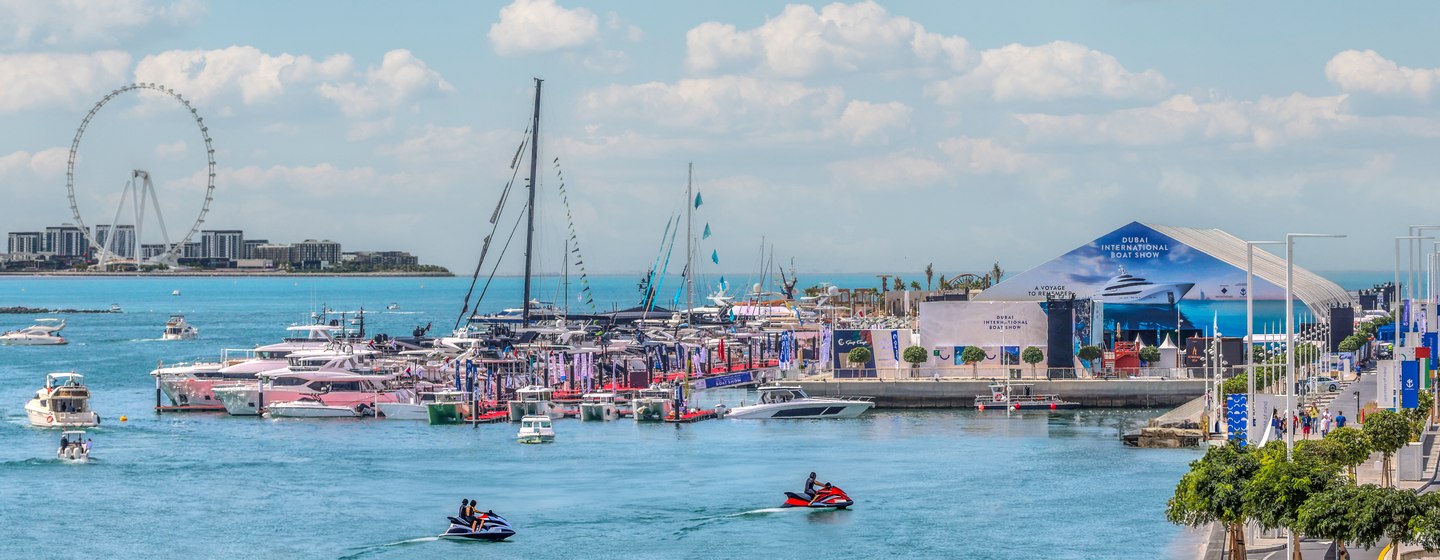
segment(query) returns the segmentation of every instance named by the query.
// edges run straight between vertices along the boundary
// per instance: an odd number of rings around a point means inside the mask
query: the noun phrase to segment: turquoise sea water
[[[154,415],[151,370],[157,361],[186,360],[274,341],[317,306],[380,310],[393,301],[402,309],[370,314],[370,329],[402,334],[427,321],[446,329],[453,323],[467,280],[426,278],[209,279],[0,278],[0,305],[100,308],[119,303],[124,314],[70,315],[65,348],[0,346],[0,557],[89,558],[528,558],[823,557],[1156,558],[1189,556],[1187,534],[1163,521],[1164,502],[1196,451],[1125,449],[1118,436],[1159,411],[1074,411],[1006,416],[968,411],[874,411],[859,419],[839,421],[713,421],[685,426],[557,421],[558,443],[536,447],[513,443],[515,426],[447,427],[383,420],[267,420],[208,414]],[[71,466],[52,459],[58,432],[28,428],[21,408],[49,371],[85,373],[104,424],[93,432],[96,462]],[[508,543],[434,541],[464,497],[506,516],[520,532]],[[859,503],[850,511],[778,510],[785,490],[795,491],[811,469],[846,489]],[[196,341],[161,342],[158,336],[168,313],[182,311],[202,332]],[[631,278],[596,278],[597,301],[630,301]],[[32,317],[0,315],[0,328],[22,327]],[[736,403],[745,393],[732,390],[704,397]],[[516,280],[506,278],[494,293],[515,294]]]

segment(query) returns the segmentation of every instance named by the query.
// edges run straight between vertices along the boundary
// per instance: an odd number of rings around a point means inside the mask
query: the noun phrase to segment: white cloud
[[[760,79],[743,76],[723,76],[714,78],[684,79],[672,84],[653,82],[629,86],[611,86],[583,93],[579,104],[585,112],[608,117],[640,119],[659,126],[696,129],[712,133],[764,130],[781,133],[809,120],[835,115],[841,107],[843,93],[838,87],[812,88],[798,83]]]
[[[386,52],[379,67],[369,67],[362,82],[325,83],[317,88],[321,95],[335,103],[344,114],[351,117],[365,116],[381,110],[397,108],[418,95],[429,92],[451,92],[455,89],[438,73],[407,50],[399,49]]]
[[[930,84],[924,91],[942,104],[954,104],[973,93],[988,93],[995,101],[1030,100],[1048,100],[1074,98],[1098,98],[1117,99],[1154,97],[1163,93],[1170,86],[1157,71],[1132,72],[1123,67],[1115,57],[1072,42],[1057,41],[1039,46],[1011,45],[981,52],[979,65],[957,76]]]
[[[1023,114],[1015,116],[1025,125],[1032,140],[1085,144],[1112,144],[1132,146],[1168,145],[1197,141],[1221,141],[1240,142],[1263,149],[1269,149],[1289,139],[1314,137],[1326,129],[1354,122],[1356,118],[1344,111],[1346,96],[1313,97],[1295,93],[1285,97],[1263,97],[1255,101],[1243,101],[1227,98],[1200,101],[1189,95],[1176,95],[1154,106],[1126,109],[1098,115],[1071,115]]]
[[[158,158],[165,159],[186,155],[188,147],[186,142],[182,140],[178,140],[172,143],[158,145],[155,149],[155,154]]]
[[[382,155],[391,156],[402,162],[413,164],[426,164],[438,162],[453,162],[483,159],[489,154],[499,154],[504,152],[497,148],[509,136],[513,136],[515,131],[495,131],[478,133],[469,126],[444,127],[427,124],[423,130],[395,145],[383,146],[377,151]],[[501,161],[505,156],[489,155],[495,161]]]
[[[117,51],[102,51],[89,54],[55,54],[49,53],[0,55],[0,99],[0,113],[11,112],[47,106],[76,107],[93,102],[100,93],[126,83],[131,59],[129,54]]]
[[[135,67],[135,81],[162,84],[199,103],[212,103],[238,91],[242,103],[249,105],[271,100],[282,94],[288,85],[337,79],[350,73],[353,67],[353,60],[347,55],[335,55],[320,61],[308,57],[287,54],[271,55],[251,46],[233,46],[214,50],[172,50],[144,57]]]
[[[12,179],[28,174],[34,177],[44,179],[52,179],[62,177],[67,165],[69,154],[68,148],[54,147],[35,152],[21,151],[14,152],[0,157],[0,178]]]
[[[392,116],[381,119],[366,121],[357,121],[351,122],[347,128],[347,140],[352,141],[360,141],[370,139],[393,130],[395,123],[395,118]]]
[[[911,153],[895,153],[884,155],[830,163],[827,168],[836,182],[854,186],[863,190],[895,192],[934,184],[953,174],[940,163],[927,157]]]
[[[37,46],[66,49],[95,45],[116,44],[140,34],[187,26],[196,22],[205,14],[205,7],[197,0],[181,0],[165,3],[143,0],[117,0],[95,1],[71,0],[37,1],[27,0],[0,0],[0,48],[18,49]]]
[[[980,175],[993,174],[1014,174],[1039,165],[1039,161],[1035,157],[1012,148],[1004,146],[989,138],[972,138],[963,136],[943,140],[938,145],[939,150],[947,156],[952,164],[961,172]]]
[[[834,130],[840,135],[849,139],[852,144],[860,144],[870,139],[877,139],[883,142],[888,140],[884,133],[889,129],[906,127],[913,109],[903,103],[893,102],[879,104],[856,100],[848,103],[834,126]]]
[[[599,28],[597,15],[585,8],[565,9],[552,0],[516,0],[499,11],[499,21],[491,25],[488,36],[496,53],[505,56],[542,53],[572,48],[589,44],[599,40]]]
[[[687,32],[686,67],[695,72],[710,72],[754,64],[766,71],[785,77],[803,77],[826,71],[852,71],[885,70],[934,62],[957,68],[965,65],[969,50],[968,41],[959,37],[947,37],[927,32],[918,22],[902,16],[892,16],[879,4],[868,1],[854,4],[833,3],[817,11],[811,5],[789,4],[780,15],[751,30],[739,30],[733,25],[711,22],[703,23]]]
[[[1337,54],[1328,61],[1325,67],[1325,74],[1328,80],[1346,92],[1359,92],[1381,94],[1402,94],[1425,100],[1440,81],[1440,68],[1420,69],[1400,66],[1395,62],[1385,58],[1373,50],[1348,50]]]

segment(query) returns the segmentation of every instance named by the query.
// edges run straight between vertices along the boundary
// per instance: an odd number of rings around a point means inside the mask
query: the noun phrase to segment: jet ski
[[[785,492],[787,499],[781,507],[797,507],[845,509],[854,503],[842,489],[832,486],[817,491],[815,498],[811,500],[808,496],[791,492]]]
[[[444,538],[455,538],[472,539],[496,542],[506,539],[516,533],[507,521],[502,517],[493,514],[488,516],[478,530],[472,530],[470,523],[453,516],[449,517],[450,525],[446,532],[438,536]]]

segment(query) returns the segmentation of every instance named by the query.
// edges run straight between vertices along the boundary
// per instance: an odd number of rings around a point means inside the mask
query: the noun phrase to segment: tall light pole
[[[1293,295],[1293,251],[1295,238],[1342,238],[1346,235],[1333,234],[1287,233],[1285,243],[1286,277],[1285,281],[1286,357],[1286,421],[1289,427],[1286,431],[1286,441],[1287,461],[1292,459],[1293,454],[1295,426],[1291,420],[1294,416],[1294,400],[1296,385],[1294,377],[1295,349]],[[1287,539],[1287,557],[1295,558],[1294,539]]]
[[[1407,333],[1412,332],[1413,317],[1416,305],[1414,301],[1420,293],[1416,285],[1419,270],[1415,267],[1419,258],[1419,254],[1423,252],[1424,239],[1434,239],[1430,237],[1424,237],[1424,232],[1428,230],[1440,230],[1440,225],[1412,225],[1407,228],[1410,236],[1416,236],[1408,241],[1409,255],[1409,268],[1407,272],[1408,288],[1412,308],[1411,319],[1407,325]]]
[[[1253,271],[1254,249],[1255,245],[1270,245],[1283,244],[1283,241],[1246,241],[1247,249],[1246,310],[1247,311],[1246,346],[1245,350],[1247,382],[1247,442],[1255,425],[1254,410],[1255,404],[1254,400],[1256,389],[1255,385],[1253,356],[1254,339],[1253,320],[1254,316],[1253,307]]]
[[[1416,240],[1435,239],[1431,237],[1415,235],[1395,236],[1394,296],[1392,300],[1393,312],[1395,316],[1392,324],[1395,328],[1394,333],[1394,346],[1392,350],[1392,360],[1396,358],[1401,347],[1401,326],[1404,319],[1402,303],[1403,297],[1401,291],[1399,270],[1400,264],[1400,243],[1402,239],[1412,244]],[[1418,226],[1411,226],[1412,230]],[[1407,284],[1406,288],[1411,288]]]
[[[1296,353],[1295,348],[1294,316],[1293,299],[1293,257],[1294,239],[1299,238],[1342,238],[1346,235],[1334,234],[1288,233],[1285,240],[1286,248],[1286,277],[1285,281],[1286,323],[1286,375],[1287,379],[1286,396],[1286,421],[1293,417],[1295,389],[1294,366]],[[1293,425],[1286,432],[1287,460],[1291,459],[1293,452],[1295,430]]]

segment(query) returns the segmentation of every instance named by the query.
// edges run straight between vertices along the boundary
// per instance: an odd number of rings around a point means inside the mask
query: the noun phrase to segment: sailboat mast
[[[693,277],[695,273],[694,267],[693,220],[693,211],[695,207],[693,189],[693,161],[688,165],[687,176],[687,195],[686,199],[687,215],[687,262],[685,279],[686,283],[686,299],[687,303],[686,318],[687,324],[694,324],[691,317],[693,306]]]
[[[530,326],[532,263],[535,205],[537,185],[538,154],[541,88],[543,80],[535,77],[535,91],[534,110],[531,131],[531,150],[529,184],[527,212],[527,226],[522,315],[522,327]]]

